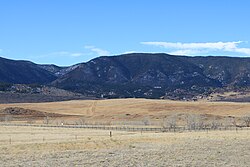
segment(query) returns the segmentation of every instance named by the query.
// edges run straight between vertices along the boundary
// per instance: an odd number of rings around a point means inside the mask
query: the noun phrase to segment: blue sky
[[[0,56],[7,58],[30,60],[38,63],[64,65],[71,65],[75,63],[84,62],[98,56],[137,52],[160,52],[184,55],[218,55],[250,57],[250,21],[249,23],[250,12],[249,8],[250,4],[249,0],[14,0],[0,0]]]

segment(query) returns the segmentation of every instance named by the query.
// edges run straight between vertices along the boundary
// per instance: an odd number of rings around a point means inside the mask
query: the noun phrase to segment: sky
[[[85,62],[99,56],[107,56],[138,52],[153,53],[167,53],[177,55],[200,56],[223,56],[250,57],[250,22],[248,21],[250,17],[250,0],[0,0],[0,56],[11,59],[22,60],[29,60],[41,64],[54,64],[62,66],[72,65],[76,63]]]

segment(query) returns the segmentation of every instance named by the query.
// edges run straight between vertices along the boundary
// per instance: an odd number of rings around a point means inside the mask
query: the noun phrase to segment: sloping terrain
[[[216,89],[230,88],[236,90],[240,87],[244,87],[248,88],[250,85],[250,58],[218,57],[197,57],[175,56],[164,54],[153,54],[137,53],[135,54],[131,54],[106,57],[100,57],[79,65],[76,69],[59,78],[53,82],[53,85],[61,88],[78,92],[85,94],[91,94],[100,97],[106,97],[110,98],[119,97],[134,97],[157,98],[164,97],[170,99],[175,99],[180,100],[187,99],[191,99],[199,95],[206,96],[213,92]]]
[[[210,78],[212,78],[218,81],[224,86],[234,86],[241,87],[250,86],[250,59],[248,58],[242,58],[228,57],[210,56],[208,57],[191,57],[193,58],[187,57],[182,57],[184,58],[198,66],[203,70],[204,75],[205,75]]]
[[[92,99],[96,99],[93,97],[87,97],[82,95],[78,93],[71,92],[66,90],[60,89],[53,87],[34,84],[30,85],[24,84],[0,84],[0,103],[22,103],[41,102],[45,102],[62,101],[69,100]]]
[[[99,98],[129,98],[133,97],[142,98],[162,98],[174,100],[194,100],[207,98],[211,94],[230,90],[234,92],[240,91],[249,90],[250,86],[250,58],[222,57],[217,56],[199,57],[176,56],[160,53],[156,54],[142,53],[129,54],[114,56],[104,56],[93,59],[87,62],[74,65],[67,67],[61,67],[54,65],[40,65],[25,61],[17,61],[0,58],[0,89],[2,92],[2,83],[18,83],[47,85],[83,94],[85,96],[93,96]]]
[[[48,113],[35,110],[26,109],[17,107],[10,107],[0,110],[0,116],[6,116],[4,115],[15,116],[32,117],[43,117],[50,116],[54,117],[59,116],[63,116],[60,114]]]
[[[55,120],[56,119],[68,119],[72,117],[70,115],[66,115],[54,113],[50,113],[38,110],[35,110],[18,107],[8,107],[6,108],[0,109],[0,122],[9,123],[9,122],[16,123],[39,123],[48,124],[51,119]]]
[[[42,84],[47,84],[51,82],[57,78],[50,72],[39,67],[35,64],[31,62],[27,61],[23,61],[11,60],[3,58],[0,57],[0,82],[10,83],[23,84],[35,84],[33,83]]]
[[[221,120],[221,123],[224,123],[230,119],[232,125],[233,118],[241,118],[245,116],[250,115],[250,103],[241,103],[219,102],[180,102],[164,100],[133,99],[116,99],[114,100],[80,100],[59,102],[39,103],[29,103],[7,104],[0,104],[0,109],[4,109],[10,107],[18,107],[27,109],[40,111],[48,113],[52,113],[66,115],[74,115],[79,118],[83,118],[87,122],[91,124],[98,122],[108,124],[112,123],[117,124],[122,124],[123,122],[135,124],[139,123],[148,122],[154,122],[159,125],[167,118],[174,116],[184,122],[189,115],[195,115],[199,116],[208,121]],[[240,125],[244,122],[239,122]]]
[[[44,64],[46,65],[36,65],[39,67],[52,73],[57,77],[60,77],[68,73],[73,70],[79,66],[79,64],[71,65],[73,66],[64,67],[60,67],[52,64],[50,65]]]

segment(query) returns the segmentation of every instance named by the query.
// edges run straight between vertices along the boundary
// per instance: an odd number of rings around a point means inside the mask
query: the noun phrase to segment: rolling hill
[[[28,61],[23,61],[11,60],[3,58],[0,57],[0,82],[10,83],[23,84],[35,84],[33,83],[42,84],[47,84],[51,82],[57,78],[53,75],[53,73],[38,67],[38,65]]]

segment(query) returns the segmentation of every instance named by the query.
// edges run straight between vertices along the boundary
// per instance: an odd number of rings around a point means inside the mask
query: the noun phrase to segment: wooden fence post
[[[112,137],[112,131],[110,131],[110,137]]]

